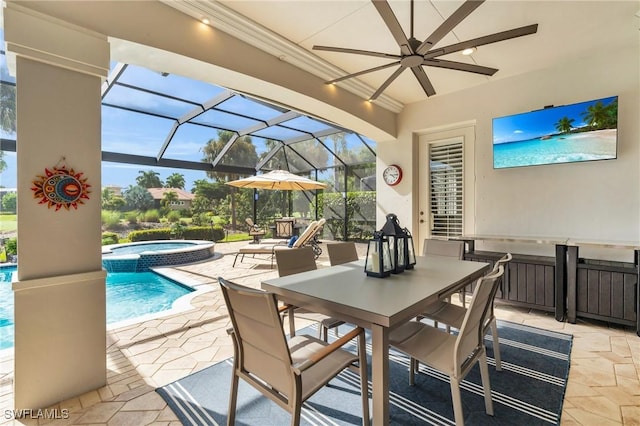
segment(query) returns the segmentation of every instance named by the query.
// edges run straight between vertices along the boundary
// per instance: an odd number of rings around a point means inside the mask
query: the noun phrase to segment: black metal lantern
[[[382,228],[382,231],[389,240],[389,245],[391,253],[391,259],[393,268],[391,273],[400,273],[404,271],[407,263],[407,254],[406,250],[407,244],[407,237],[404,230],[400,227],[398,218],[395,214],[391,213],[386,216],[387,221]]]
[[[385,277],[389,276],[393,268],[391,262],[391,258],[388,238],[380,231],[374,231],[372,240],[369,240],[365,264],[365,272],[368,276],[379,277]]]
[[[410,232],[407,228],[403,228],[406,236],[406,252],[407,256],[406,257],[407,261],[405,269],[413,269],[416,263],[416,258],[415,253],[414,242],[412,236]]]

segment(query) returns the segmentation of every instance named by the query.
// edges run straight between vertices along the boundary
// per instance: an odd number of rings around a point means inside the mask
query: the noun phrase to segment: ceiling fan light
[[[461,52],[462,55],[468,56],[474,53],[477,49],[475,47],[471,47],[463,50]]]

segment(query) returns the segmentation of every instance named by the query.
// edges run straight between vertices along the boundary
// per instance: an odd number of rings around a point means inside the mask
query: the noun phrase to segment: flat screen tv
[[[493,119],[493,169],[538,165],[601,160],[617,159],[617,131],[618,97],[614,96],[574,104],[554,107],[546,107],[540,110],[496,118]]]

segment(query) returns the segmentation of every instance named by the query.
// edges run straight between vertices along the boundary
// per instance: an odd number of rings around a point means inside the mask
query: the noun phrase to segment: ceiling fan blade
[[[450,16],[423,42],[420,45],[417,49],[417,53],[422,54],[426,53],[459,24],[463,20],[482,4],[486,0],[467,0]]]
[[[491,76],[495,74],[499,70],[495,68],[486,67],[478,65],[446,60],[434,59],[427,59],[429,60],[424,60],[422,65],[456,70],[469,72],[479,74]]]
[[[331,84],[351,78],[359,76],[368,73],[388,68],[395,65],[400,65],[400,61],[390,63],[361,71],[331,80],[324,83]]]
[[[435,90],[424,70],[421,66],[416,66],[411,68],[412,71],[421,85],[426,95],[429,96],[435,95]]]
[[[314,45],[312,49],[315,50],[328,51],[342,53],[346,53],[364,55],[370,56],[381,57],[387,59],[400,59],[401,57],[400,55],[396,55],[379,52],[368,51],[362,50],[345,48],[325,46],[316,46]]]
[[[424,56],[425,59],[431,59],[440,56],[461,51],[467,48],[476,47],[510,39],[532,34],[537,32],[538,23],[526,26],[517,28],[477,38],[458,43],[429,51]]]
[[[406,68],[402,66],[400,66],[374,93],[369,99],[371,101],[375,100]]]
[[[403,55],[409,55],[414,53],[411,49],[407,38],[403,30],[390,6],[386,0],[372,0],[372,2],[399,46]]]

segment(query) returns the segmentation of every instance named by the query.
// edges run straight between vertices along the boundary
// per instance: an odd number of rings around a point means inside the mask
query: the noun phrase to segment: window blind
[[[433,236],[439,236],[448,237],[461,235],[463,230],[463,142],[462,140],[455,142],[437,143],[431,144],[429,150],[430,172],[430,203],[433,222],[431,232]]]

